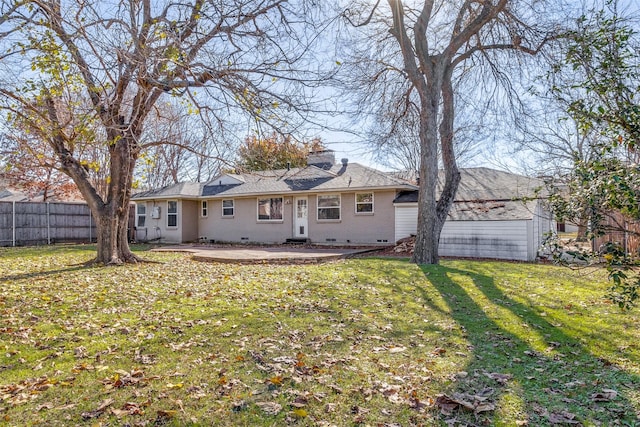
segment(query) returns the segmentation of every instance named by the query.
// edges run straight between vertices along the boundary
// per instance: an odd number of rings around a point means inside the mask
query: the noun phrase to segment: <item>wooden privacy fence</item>
[[[617,212],[608,214],[605,218],[602,224],[607,231],[605,235],[598,237],[593,240],[593,250],[599,251],[608,243],[614,243],[618,245],[631,257],[636,258],[640,258],[640,221],[626,218],[621,214]]]
[[[83,203],[37,202],[0,202],[0,246],[15,246],[48,244],[64,242],[90,242],[95,241],[96,232],[95,224],[87,205]]]

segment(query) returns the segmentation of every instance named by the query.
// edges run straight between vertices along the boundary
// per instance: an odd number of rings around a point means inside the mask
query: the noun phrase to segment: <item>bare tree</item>
[[[206,110],[215,117],[215,124],[223,128],[246,114],[281,127],[303,116],[307,110],[299,98],[304,92],[291,84],[304,81],[308,88],[318,81],[317,73],[304,72],[308,49],[313,40],[312,16],[303,3],[289,4],[286,0],[173,1],[77,0],[63,3],[59,0],[7,1],[0,5],[2,81],[0,87],[2,106],[9,120],[40,136],[53,149],[62,170],[74,180],[96,219],[98,233],[97,262],[107,264],[139,261],[127,244],[128,208],[137,160],[146,143],[143,139],[146,122],[160,99],[169,96],[185,98],[197,110]],[[87,144],[103,146],[108,153],[107,191],[103,196],[93,184],[78,154],[80,147]]]
[[[545,21],[542,2],[496,0],[418,1],[405,3],[401,0],[388,0],[388,8],[383,7],[378,0],[374,7],[363,3],[352,6],[343,14],[366,40],[358,52],[360,75],[367,77],[368,88],[360,98],[359,108],[369,112],[376,123],[386,125],[386,135],[395,135],[409,126],[416,129],[420,143],[419,164],[420,187],[417,240],[412,262],[423,264],[437,263],[439,238],[443,225],[454,199],[460,179],[454,142],[455,138],[456,87],[458,83],[476,68],[486,70],[508,87],[510,66],[517,66],[519,54],[535,55],[549,37],[549,32],[533,25]],[[443,167],[445,179],[440,194],[436,194],[439,158]],[[512,57],[501,63],[503,70],[493,58],[495,52],[512,53]],[[489,92],[485,96],[496,96]]]
[[[161,103],[150,113],[142,139],[146,149],[141,152],[141,157],[136,174],[139,184],[139,188],[157,188],[187,180],[193,180],[199,182],[203,179],[207,179],[213,172],[218,172],[223,164],[230,163],[231,144],[218,140],[201,115],[194,115],[174,103]]]
[[[377,123],[375,127],[369,129],[369,140],[372,144],[377,162],[397,170],[398,169],[415,173],[420,170],[420,157],[419,116],[415,110],[407,112],[406,116],[390,130],[389,123]],[[481,151],[482,140],[488,137],[490,127],[483,124],[483,114],[468,106],[456,108],[456,116],[461,118],[454,132],[454,148],[458,165],[462,167],[471,164]],[[440,158],[439,167],[443,166]]]

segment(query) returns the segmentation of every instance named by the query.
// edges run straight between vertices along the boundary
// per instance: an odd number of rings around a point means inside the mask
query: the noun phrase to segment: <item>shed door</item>
[[[416,234],[417,230],[418,207],[416,203],[409,203],[405,204],[401,204],[395,205],[395,241]]]
[[[294,238],[308,238],[308,201],[307,197],[296,197],[295,200],[295,210],[294,233]]]

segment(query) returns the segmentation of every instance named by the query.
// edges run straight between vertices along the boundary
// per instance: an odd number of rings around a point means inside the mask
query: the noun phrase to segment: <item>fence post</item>
[[[17,202],[13,201],[12,206],[12,246],[15,247],[16,245],[16,203]]]
[[[46,202],[46,206],[47,226],[47,244],[49,245],[51,244],[50,231],[50,203],[48,202]]]

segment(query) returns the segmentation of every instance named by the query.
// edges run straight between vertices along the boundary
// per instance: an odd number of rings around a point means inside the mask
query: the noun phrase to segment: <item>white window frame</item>
[[[223,199],[221,202],[221,213],[222,217],[226,218],[230,218],[234,217],[235,213],[235,203],[234,199]],[[225,214],[225,210],[228,210],[226,209],[231,209],[231,213],[229,214]],[[231,206],[225,206],[225,202],[231,202]]]
[[[136,227],[146,227],[146,207],[147,209],[146,203],[138,203],[140,204],[136,204]],[[140,214],[140,208],[144,208],[144,212]],[[141,217],[143,219],[143,223],[141,226],[140,221]]]
[[[341,221],[341,194],[324,194],[322,195],[317,195],[316,202],[316,217],[317,221],[324,221],[328,222],[335,221]],[[338,218],[320,218],[320,211],[324,209],[338,209]],[[338,197],[338,206],[321,206],[321,201],[320,203],[321,198],[331,198]]]
[[[178,201],[176,200],[170,200],[168,201],[167,202],[167,228],[178,228],[178,209],[179,211],[178,205]],[[170,207],[171,203],[175,203],[175,212],[171,212]],[[170,225],[170,219],[171,217],[175,217],[175,225]]]
[[[204,218],[208,217],[208,201],[206,200],[202,200],[201,203],[201,209],[200,214],[201,212],[201,217]]]
[[[272,197],[258,198],[256,206],[257,210],[256,213],[256,217],[258,222],[284,222],[284,198],[281,196],[277,197]],[[271,205],[273,200],[277,200],[278,198],[280,201],[280,212],[281,218],[277,218],[263,219],[260,218],[260,202],[268,200]]]
[[[355,214],[358,215],[373,215],[374,213],[374,203],[375,197],[373,192],[362,192],[360,193],[356,193],[354,197],[355,197]],[[371,201],[369,202],[359,202],[358,200],[358,196],[360,195],[370,195],[371,197]],[[370,205],[372,210],[368,211],[359,211],[358,208],[360,206],[366,206],[364,205]]]

